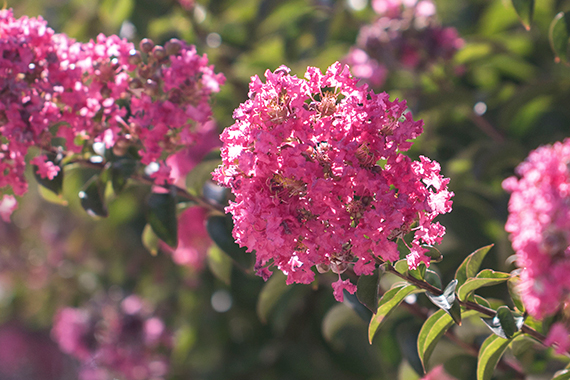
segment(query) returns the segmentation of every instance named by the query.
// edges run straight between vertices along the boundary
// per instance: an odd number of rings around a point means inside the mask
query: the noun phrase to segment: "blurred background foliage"
[[[63,306],[79,306],[101,293],[119,299],[134,292],[149,302],[174,335],[170,379],[418,379],[417,369],[422,369],[415,352],[416,336],[423,321],[407,308],[399,308],[371,346],[367,339],[367,322],[352,309],[350,296],[344,304],[335,303],[329,284],[334,278],[321,275],[319,283],[284,287],[278,274],[265,285],[262,279],[229,266],[229,258],[215,246],[209,253],[209,269],[201,271],[176,265],[168,254],[150,255],[140,240],[146,223],[143,202],[150,192],[149,186],[132,184],[119,196],[109,199],[109,217],[96,221],[84,212],[75,196],[90,174],[77,170],[66,176],[63,208],[61,199],[37,194],[44,191],[33,186],[13,216],[14,224],[0,223],[0,321],[46,338],[55,312]],[[527,32],[519,21],[509,0],[435,0],[439,23],[456,28],[465,44],[452,60],[453,71],[438,62],[423,72],[391,71],[384,85],[376,90],[407,100],[415,118],[425,119],[425,131],[408,153],[413,157],[424,155],[441,162],[443,175],[451,178],[450,188],[455,192],[453,212],[438,219],[448,230],[440,249],[445,259],[435,266],[447,284],[465,255],[484,245],[496,244],[482,266],[505,271],[512,270],[512,252],[505,229],[508,197],[500,185],[533,148],[568,137],[570,130],[570,67],[555,63],[548,41],[548,27],[556,12],[570,10],[570,0],[537,0],[533,27]],[[344,57],[355,43],[360,28],[378,18],[366,0],[205,0],[182,4],[173,0],[6,0],[17,16],[43,16],[55,31],[85,42],[100,33],[121,35],[136,43],[146,36],[161,44],[174,36],[194,44],[227,79],[213,106],[219,130],[232,124],[232,111],[247,98],[249,77],[284,64],[292,68],[292,72],[302,77],[308,65],[324,68]],[[460,379],[474,379],[476,360],[467,350],[443,339],[432,358],[434,364],[446,362],[446,370]],[[551,373],[565,364],[551,359],[548,351],[522,349],[508,354],[524,361],[526,370],[537,375]],[[69,358],[59,358],[62,368],[36,369],[26,379],[64,378],[73,380],[76,364]],[[467,320],[456,333],[469,343],[479,344],[490,332],[478,321]],[[481,291],[490,298],[503,298],[507,289],[500,286]],[[512,372],[499,366],[497,379],[514,379]],[[417,297],[418,307],[433,308],[424,297]],[[387,275],[381,282],[385,290],[394,280]],[[0,379],[17,379],[7,374],[0,372]],[[215,307],[215,300],[221,299],[224,307]],[[261,291],[266,303],[257,304]]]

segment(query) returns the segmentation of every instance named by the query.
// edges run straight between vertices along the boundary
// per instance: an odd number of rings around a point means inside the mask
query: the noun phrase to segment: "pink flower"
[[[56,165],[52,162],[47,160],[47,155],[41,155],[31,159],[30,163],[38,167],[37,172],[42,178],[47,178],[52,181],[57,175],[60,170],[60,167]]]
[[[334,290],[333,292],[335,299],[339,302],[343,302],[344,298],[343,290],[344,291],[345,290],[351,294],[355,293],[357,289],[356,285],[352,284],[349,280],[345,280],[343,281],[339,275],[339,280],[331,284]]]
[[[200,207],[196,206],[188,208],[181,213],[178,219],[178,245],[176,249],[171,248],[165,244],[161,245],[163,249],[171,253],[174,261],[176,264],[188,266],[196,270],[201,270],[204,265],[204,261],[207,255],[208,250],[212,243],[206,229],[205,223],[207,216],[207,211]]]
[[[445,370],[442,364],[434,368],[425,375],[421,380],[458,380],[454,377],[449,375]]]
[[[447,190],[448,179],[442,178],[438,164],[422,156],[421,162],[414,162],[402,153],[410,148],[412,140],[422,132],[422,122],[413,120],[403,101],[390,101],[387,93],[376,94],[364,86],[358,87],[347,68],[336,62],[323,75],[318,68],[309,67],[304,79],[289,75],[289,69],[283,65],[274,72],[266,71],[266,84],[255,75],[250,84],[250,98],[234,111],[235,124],[225,130],[221,136],[223,164],[214,172],[214,180],[232,189],[236,199],[225,210],[233,214],[234,226],[233,234],[238,244],[256,252],[256,271],[265,278],[271,274],[269,267],[274,266],[287,275],[287,283],[310,283],[314,278],[313,266],[340,274],[356,259],[355,271],[359,274],[370,274],[375,267],[375,257],[396,261],[399,257],[395,240],[413,232],[408,263],[413,269],[421,262],[430,263],[422,244],[438,244],[446,230],[433,220],[436,216],[450,211],[452,193]],[[353,290],[343,281],[334,284],[337,298],[341,297],[342,289]]]
[[[1,201],[0,202],[0,216],[6,223],[10,223],[11,219],[10,218],[15,209],[17,209],[17,202],[14,196],[10,195],[4,195]]]
[[[552,325],[548,333],[547,338],[544,343],[547,346],[554,346],[556,354],[564,354],[570,350],[570,333],[566,327],[563,323],[557,322]]]
[[[552,145],[541,147],[530,153],[526,160],[517,167],[516,172],[519,178],[515,177],[507,178],[503,183],[503,188],[511,193],[509,204],[509,216],[505,228],[510,234],[510,238],[517,257],[516,264],[522,268],[520,287],[523,301],[529,314],[538,319],[555,313],[568,298],[570,286],[570,206],[568,199],[570,192],[570,174],[567,166],[570,161],[570,139]]]

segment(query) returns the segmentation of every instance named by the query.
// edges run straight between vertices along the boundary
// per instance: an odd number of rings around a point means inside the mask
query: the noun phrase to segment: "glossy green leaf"
[[[458,289],[457,294],[460,300],[464,301],[477,289],[483,287],[495,285],[504,282],[508,280],[510,276],[508,273],[498,272],[494,271],[490,269],[482,270],[475,278],[470,278]]]
[[[379,284],[380,278],[379,271],[377,268],[372,275],[365,276],[365,275],[359,277],[357,284],[357,288],[356,295],[359,301],[365,306],[373,312],[377,311],[378,305],[379,293]]]
[[[551,23],[549,31],[549,38],[551,47],[556,56],[555,62],[560,62],[567,63],[568,59],[568,47],[570,35],[570,12],[560,12],[555,17]]]
[[[429,317],[424,323],[419,333],[417,342],[418,354],[422,362],[424,370],[427,371],[427,364],[430,357],[439,340],[454,323],[454,321],[448,313],[441,309],[440,309]],[[464,318],[477,314],[477,312],[473,310],[468,310],[463,315]]]
[[[490,328],[492,332],[504,339],[510,339],[519,331],[522,326],[524,322],[524,318],[520,316],[514,316],[511,311],[507,306],[502,306],[497,309],[496,317],[490,318],[481,318],[486,325]]]
[[[489,380],[491,379],[495,368],[498,362],[504,353],[506,349],[512,340],[513,339],[504,339],[494,334],[492,334],[484,341],[479,351],[477,369],[477,380]]]
[[[282,297],[290,288],[286,283],[286,277],[281,271],[276,271],[264,285],[259,295],[257,303],[257,314],[260,320],[265,324],[270,313],[275,307]]]
[[[486,255],[493,246],[492,244],[476,250],[466,257],[462,263],[459,267],[456,272],[455,278],[458,282],[457,286],[460,287],[463,285],[468,278],[476,276],[478,270],[482,262]]]
[[[141,237],[143,245],[153,256],[157,255],[158,251],[158,246],[159,240],[158,236],[154,232],[150,224],[146,224],[143,230],[142,236]]]
[[[394,285],[391,289],[386,292],[380,300],[378,308],[371,320],[369,326],[369,342],[371,343],[376,333],[385,320],[390,314],[394,310],[400,305],[404,298],[411,294],[424,291],[413,285],[399,283]]]
[[[104,199],[104,184],[99,181],[98,175],[95,175],[87,182],[79,193],[80,203],[87,213],[92,216],[107,217],[108,215],[108,211]]]
[[[534,0],[511,0],[513,5],[520,20],[524,27],[528,30],[530,30],[530,25],[532,21],[534,10]]]
[[[207,258],[208,266],[210,270],[214,275],[217,278],[223,282],[227,285],[230,285],[231,281],[231,276],[233,264],[231,258],[226,254],[216,245],[212,245],[209,249]]]
[[[133,159],[124,158],[126,159],[121,159],[113,163],[110,170],[111,177],[111,181],[114,192],[118,194],[123,190],[126,185],[127,181],[132,175],[135,171],[137,163]]]
[[[455,291],[457,284],[457,280],[453,279],[446,287],[441,295],[435,295],[429,292],[426,293],[429,299],[437,306],[444,311],[450,315],[457,324],[461,325],[461,313],[460,306],[456,299]]]
[[[158,237],[171,247],[175,248],[178,244],[178,227],[176,211],[176,201],[174,196],[170,193],[152,193],[149,197],[147,201],[148,210],[147,215],[147,220]]]
[[[556,372],[551,380],[570,380],[570,369],[563,369]]]
[[[38,167],[34,164],[32,170],[37,181],[40,185],[58,195],[62,193],[63,186],[64,172],[63,167],[61,164],[61,155],[57,155],[53,153],[46,153],[47,161],[51,162],[56,166],[60,168],[56,176],[52,179],[47,178],[43,178],[37,173]]]
[[[251,254],[246,253],[246,249],[239,246],[235,241],[232,235],[233,223],[231,215],[220,216],[222,215],[216,215],[208,218],[206,225],[207,230],[211,238],[217,245],[219,247],[243,270],[247,272],[250,270],[251,264]]]
[[[514,277],[509,278],[507,284],[510,296],[513,301],[514,305],[519,311],[524,313],[525,309],[524,304],[523,304],[520,292],[518,285],[520,281],[520,277],[516,276],[512,276]]]

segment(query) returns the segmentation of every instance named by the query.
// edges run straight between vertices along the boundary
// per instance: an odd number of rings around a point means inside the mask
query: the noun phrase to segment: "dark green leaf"
[[[35,165],[33,165],[33,172],[36,179],[39,184],[49,190],[58,195],[62,193],[64,174],[63,166],[61,164],[61,155],[57,155],[53,153],[46,153],[47,161],[52,162],[54,165],[59,167],[60,169],[56,176],[52,179],[47,178],[43,178],[37,173],[38,167]]]
[[[424,262],[421,262],[417,267],[416,269],[409,270],[408,273],[413,277],[419,280],[423,280],[425,276],[426,270],[427,268]]]
[[[206,226],[208,232],[213,241],[227,254],[231,257],[234,261],[242,270],[249,271],[251,266],[251,254],[246,253],[246,249],[239,246],[235,241],[232,235],[233,222],[230,214],[223,216],[218,216],[218,215],[209,217]]]
[[[514,305],[519,311],[524,313],[525,309],[524,304],[523,304],[520,292],[518,285],[520,281],[520,277],[516,276],[512,276],[508,281],[507,284],[510,296],[513,301]]]
[[[455,294],[455,290],[457,285],[457,280],[454,279],[450,282],[441,295],[435,295],[429,292],[426,293],[429,299],[437,306],[449,314],[458,325],[461,325],[461,312],[459,303],[456,300]]]
[[[355,294],[351,294],[345,290],[343,290],[344,298],[343,303],[355,311],[360,318],[367,323],[370,321],[372,314],[371,310],[370,310],[360,302]]]
[[[553,50],[556,56],[555,62],[560,62],[567,63],[568,57],[567,55],[568,51],[568,46],[570,34],[570,12],[560,12],[555,17],[551,23],[549,33],[549,38],[552,50]]]
[[[439,289],[443,288],[442,287],[442,283],[440,277],[437,272],[434,271],[430,269],[427,269],[425,275],[425,281],[431,285]]]
[[[357,283],[357,290],[356,294],[359,301],[365,306],[373,312],[377,311],[378,305],[378,300],[379,284],[380,276],[377,268],[372,275],[364,276],[360,276]]]
[[[492,334],[484,341],[479,351],[477,370],[477,380],[489,380],[491,379],[496,366],[512,339],[504,339],[494,334]]]
[[[158,237],[171,247],[176,248],[178,244],[178,227],[176,211],[176,201],[174,196],[170,193],[152,193],[149,197],[147,203],[148,208],[147,217],[148,222]]]
[[[475,302],[480,305],[484,306],[488,308],[491,308],[491,306],[489,302],[484,298],[478,295],[474,295]]]
[[[497,335],[505,339],[509,339],[513,337],[521,328],[524,321],[523,317],[517,316],[515,317],[507,306],[502,306],[497,309],[497,313],[495,317],[491,318],[481,318],[486,325]]]
[[[407,296],[414,293],[422,292],[423,290],[419,289],[413,285],[398,283],[385,293],[379,302],[379,306],[376,313],[373,316],[369,325],[369,342],[371,343],[377,331],[391,312],[397,308],[404,299]]]
[[[285,293],[291,288],[286,283],[286,276],[279,271],[276,271],[264,285],[259,295],[257,303],[257,314],[260,320],[265,324],[270,313],[275,307]]]
[[[450,315],[443,310],[440,309],[429,317],[424,323],[418,337],[417,343],[419,356],[422,362],[423,367],[427,372],[427,363],[437,343],[445,333],[454,323],[454,322]],[[469,310],[464,313],[464,318],[468,317],[477,313],[475,310]]]
[[[95,175],[88,181],[78,195],[79,196],[81,205],[86,211],[89,215],[94,216],[107,217],[108,213],[107,208],[104,201],[104,183],[101,183],[98,178],[98,175]]]
[[[530,25],[532,21],[534,9],[534,0],[511,0],[514,7],[521,22],[527,30],[530,30]]]
[[[128,180],[135,171],[137,163],[133,159],[124,158],[112,163],[111,170],[111,180],[114,192],[118,194],[123,190]]]
[[[469,278],[475,276],[482,262],[486,255],[493,246],[492,244],[481,248],[473,252],[468,256],[464,260],[457,270],[456,273],[455,278],[458,282],[457,286],[460,287]]]
[[[480,272],[476,277],[468,279],[457,291],[458,296],[461,301],[465,301],[476,289],[483,287],[495,285],[507,281],[510,276],[508,273],[496,272],[490,269],[487,269]]]

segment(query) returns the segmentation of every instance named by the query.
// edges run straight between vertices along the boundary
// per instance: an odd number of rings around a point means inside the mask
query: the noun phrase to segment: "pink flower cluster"
[[[387,93],[376,94],[364,86],[358,88],[347,67],[336,62],[323,75],[318,68],[308,67],[304,79],[289,75],[289,69],[283,65],[274,72],[265,71],[266,84],[254,75],[250,84],[249,99],[234,111],[235,124],[223,131],[222,165],[214,172],[214,179],[232,190],[236,199],[225,210],[233,214],[235,239],[241,245],[256,253],[256,272],[267,280],[271,273],[269,267],[274,265],[287,275],[287,283],[309,283],[314,280],[313,266],[320,271],[330,270],[339,274],[339,280],[333,284],[336,300],[343,300],[343,288],[353,293],[356,287],[347,280],[342,281],[340,275],[355,259],[354,270],[357,275],[369,274],[375,269],[375,257],[396,261],[399,257],[396,241],[412,231],[414,235],[409,245],[408,263],[413,269],[421,262],[429,263],[424,244],[438,244],[446,229],[433,219],[438,215],[451,211],[451,194],[446,187],[449,181],[440,175],[440,165],[423,156],[416,162],[401,153],[409,149],[413,140],[422,132],[422,121],[413,121],[404,101],[390,101]]]
[[[539,318],[556,313],[568,299],[570,287],[570,138],[550,146],[543,146],[530,153],[526,160],[517,167],[516,172],[519,178],[511,177],[503,181],[503,188],[511,193],[509,204],[509,217],[505,228],[509,232],[513,248],[516,253],[516,264],[522,268],[520,286],[525,306],[530,315]]]
[[[372,24],[364,26],[361,30],[357,40],[357,46],[352,48],[344,61],[351,66],[355,75],[374,86],[381,86],[384,82],[389,71],[397,70],[401,67],[412,70],[424,70],[434,63],[441,61],[445,62],[451,60],[457,50],[463,46],[463,41],[458,35],[456,29],[449,27],[444,28],[437,24],[435,20],[436,7],[431,0],[376,0],[372,2],[373,9],[381,16]]]
[[[105,380],[118,375],[127,380],[163,379],[168,369],[168,363],[165,357],[157,353],[158,349],[171,346],[171,336],[160,319],[152,316],[144,302],[137,296],[131,295],[123,300],[119,307],[113,302],[108,300],[86,308],[72,308],[68,307],[61,309],[55,317],[52,335],[62,351],[79,359],[81,363],[80,380]]]
[[[119,144],[121,148],[130,145],[139,146],[142,164],[158,163],[162,169],[153,174],[158,182],[169,181],[169,166],[163,161],[171,154],[196,142],[196,135],[211,116],[209,101],[211,94],[218,91],[224,80],[223,74],[215,74],[206,57],[197,54],[195,47],[174,39],[160,46],[147,39],[141,42],[140,51],[131,43],[116,36],[99,35],[95,41],[80,43],[53,32],[42,18],[26,18],[15,19],[11,10],[1,10],[0,15],[0,169],[4,174],[0,179],[0,189],[9,185],[17,196],[26,192],[27,184],[23,176],[25,165],[24,158],[30,147],[39,147],[48,152],[52,150],[51,143],[54,137],[64,138],[68,152],[80,152],[82,148],[94,142],[103,142],[108,149]],[[32,163],[38,166],[38,175],[52,179],[61,169],[46,159],[48,155],[43,154],[33,159]]]

